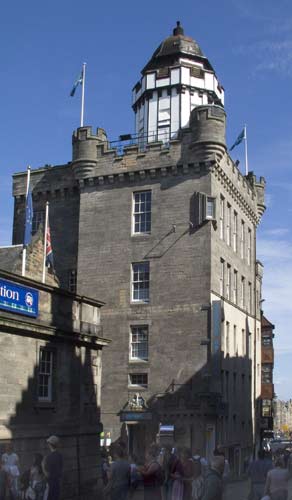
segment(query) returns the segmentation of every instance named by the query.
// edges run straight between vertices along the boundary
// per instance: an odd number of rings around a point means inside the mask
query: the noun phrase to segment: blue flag
[[[77,88],[79,84],[81,85],[83,81],[83,70],[82,70],[80,75],[75,82],[72,89],[70,93],[70,96],[73,97]]]
[[[234,143],[229,150],[230,151],[232,151],[232,149],[241,143],[245,138],[245,129],[243,129],[241,133],[239,135]]]
[[[25,225],[24,242],[25,247],[31,243],[32,235],[32,229],[33,213],[33,209],[32,194],[30,190],[29,188],[26,200],[25,217]]]

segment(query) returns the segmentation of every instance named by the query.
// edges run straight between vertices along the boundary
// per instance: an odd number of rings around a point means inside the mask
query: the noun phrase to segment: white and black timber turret
[[[196,41],[189,37],[184,35],[184,31],[178,21],[177,26],[173,31],[173,35],[166,38],[158,47],[142,71],[142,77],[133,88],[132,103],[135,114],[135,127],[141,143],[145,143],[160,140],[166,142],[176,138],[179,130],[189,125],[191,111],[198,106],[215,104],[224,107],[224,91],[217,78],[214,69],[202,52]]]

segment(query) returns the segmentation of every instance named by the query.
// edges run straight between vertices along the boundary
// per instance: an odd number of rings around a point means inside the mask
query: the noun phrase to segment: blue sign
[[[38,308],[39,294],[38,290],[37,290],[20,285],[14,283],[0,278],[0,309],[15,313],[33,317],[38,317]]]
[[[123,422],[127,422],[125,421],[132,422],[143,421],[148,420],[146,421],[152,420],[152,413],[150,412],[130,412],[124,411],[120,413],[120,421]]]

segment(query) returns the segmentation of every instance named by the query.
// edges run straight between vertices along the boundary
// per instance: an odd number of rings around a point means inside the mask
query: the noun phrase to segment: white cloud
[[[264,236],[279,237],[287,235],[291,232],[288,228],[284,228],[278,227],[280,228],[277,228],[266,230],[263,232]]]

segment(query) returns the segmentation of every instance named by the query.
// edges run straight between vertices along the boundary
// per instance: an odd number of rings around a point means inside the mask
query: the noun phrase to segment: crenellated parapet
[[[226,114],[224,110],[221,106],[209,105],[207,106],[198,106],[191,112],[190,121],[190,125],[192,136],[190,148],[201,161],[206,161],[215,155],[219,162],[226,152],[226,141],[225,137],[226,127]]]

